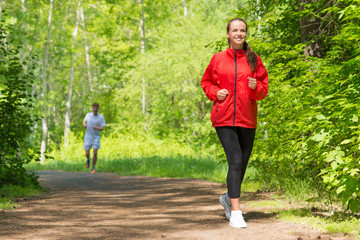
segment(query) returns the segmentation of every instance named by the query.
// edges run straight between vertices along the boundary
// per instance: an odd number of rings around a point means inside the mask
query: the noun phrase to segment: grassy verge
[[[142,175],[156,177],[191,178],[203,179],[215,182],[226,183],[227,167],[227,163],[220,163],[216,156],[223,151],[220,144],[216,145],[209,149],[196,151],[187,144],[179,142],[175,139],[169,139],[161,140],[148,135],[119,135],[101,137],[101,148],[98,152],[98,160],[96,166],[97,172],[113,172],[122,175]],[[83,149],[83,139],[74,136],[71,133],[68,147],[53,151],[50,155],[54,159],[48,159],[45,164],[31,163],[26,167],[29,170],[59,170],[79,172],[80,171],[90,171],[85,166],[85,152]],[[242,187],[244,191],[256,191],[260,189],[260,184],[254,180],[256,171],[250,166],[247,171],[247,176]]]
[[[169,157],[152,156],[154,157],[134,158],[124,158],[111,160],[107,159],[99,159],[96,165],[97,172],[113,172],[122,175],[142,175],[156,177],[190,178],[197,178],[217,182],[223,182],[226,174],[226,165],[222,164],[218,165],[216,161],[203,158],[194,158],[183,156]],[[64,160],[60,161],[52,160],[47,161],[46,164],[42,165],[38,163],[32,163],[27,168],[31,170],[59,170],[80,172],[81,171],[88,171],[90,170],[85,168],[85,162],[82,158],[81,160],[72,160],[68,161]]]
[[[171,157],[166,157],[154,156],[152,157],[124,159],[107,160],[99,159],[96,166],[97,172],[113,172],[122,175],[139,175],[157,177],[188,178],[194,178],[207,180],[220,183],[225,183],[227,171],[227,164],[220,164],[215,160],[203,158],[195,158],[183,156]],[[68,161],[64,160],[60,161],[50,160],[43,165],[34,162],[26,167],[30,170],[58,170],[78,172],[89,171],[89,169],[85,169],[85,160],[72,160]],[[247,172],[247,176],[243,185],[243,190],[249,192],[254,192],[260,189],[260,185],[252,179],[255,174],[255,170],[250,167]]]
[[[276,195],[274,195],[271,200],[249,202],[248,204],[253,208],[263,211],[274,213],[277,218],[282,221],[293,222],[299,224],[306,224],[306,225],[331,234],[342,234],[349,237],[349,239],[360,239],[360,215],[355,215],[347,212],[330,210],[320,203],[311,203],[295,201],[289,202],[288,197]]]
[[[338,212],[332,213],[324,210],[320,210],[315,208],[303,208],[299,209],[295,209],[284,211],[279,211],[279,218],[283,220],[290,221],[297,223],[304,223],[315,228],[331,233],[341,233],[345,235],[350,234],[360,239],[360,216],[355,216],[349,213],[343,212]]]
[[[30,196],[34,196],[38,195],[42,193],[42,189],[40,189],[37,187],[30,186],[24,187],[17,186],[11,185],[7,185],[0,188],[0,209],[12,209],[20,206],[20,205],[13,202],[15,198],[19,197]]]

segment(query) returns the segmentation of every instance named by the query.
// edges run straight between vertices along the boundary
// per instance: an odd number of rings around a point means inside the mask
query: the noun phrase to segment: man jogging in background
[[[100,131],[104,130],[104,128],[106,125],[105,121],[104,116],[98,113],[99,108],[99,104],[98,103],[94,103],[93,102],[92,107],[93,112],[87,113],[84,119],[83,124],[83,125],[86,130],[85,136],[84,139],[84,148],[86,152],[87,161],[86,162],[86,168],[89,168],[90,164],[90,150],[92,146],[93,148],[93,158],[91,171],[92,173],[96,173],[95,166],[97,159],[97,152],[99,148],[100,150]]]

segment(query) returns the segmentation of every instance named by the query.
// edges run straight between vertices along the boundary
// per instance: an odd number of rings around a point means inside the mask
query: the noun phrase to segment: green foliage
[[[165,140],[157,138],[148,134],[122,134],[112,134],[109,136],[101,136],[101,148],[98,154],[99,158],[109,160],[120,158],[136,158],[156,156],[157,155],[166,157],[177,156],[191,156],[195,154],[195,151],[191,147],[184,143],[181,143],[174,139],[169,138]],[[54,151],[50,154],[57,161],[68,161],[85,159],[85,150],[83,150],[83,139],[71,134],[69,147],[61,147],[58,151]],[[199,156],[204,154],[199,154]]]
[[[176,140],[168,138],[164,140],[147,135],[140,135],[132,136],[128,134],[116,135],[102,137],[101,144],[101,148],[98,152],[98,160],[96,166],[98,172],[114,172],[121,175],[141,175],[157,177],[190,178],[204,179],[216,182],[225,183],[226,179],[227,164],[219,164],[218,159],[214,158],[219,150],[196,151],[187,145]],[[53,170],[76,171],[90,171],[85,166],[85,151],[79,151],[83,145],[83,141],[71,134],[70,141],[70,147],[61,149],[52,153],[54,158],[49,160],[44,164],[33,162],[27,165],[27,169],[36,170]],[[260,190],[256,177],[256,169],[249,167],[241,190],[255,192]]]
[[[162,140],[148,135],[137,135],[135,136],[118,134],[114,136],[104,136],[101,140],[101,148],[98,152],[98,160],[96,165],[98,172],[115,172],[122,175],[144,175],[158,177],[195,178],[205,179],[218,182],[225,182],[226,170],[226,165],[218,165],[218,161],[210,157],[214,154],[195,151],[190,147],[173,139]],[[53,152],[54,159],[46,161],[44,165],[34,162],[28,165],[27,169],[37,170],[46,169],[51,169],[56,170],[61,169],[67,171],[89,171],[85,167],[85,151],[78,150],[83,148],[83,140],[71,135],[69,144],[71,147],[62,149]]]
[[[128,71],[124,76],[124,85],[114,90],[114,103],[120,114],[116,115],[116,122],[113,126],[113,130],[121,132],[141,132],[146,123],[148,133],[160,138],[175,138],[179,141],[201,149],[209,147],[215,148],[218,143],[217,137],[211,125],[209,110],[211,105],[199,85],[202,75],[214,52],[210,43],[215,39],[222,39],[216,44],[220,49],[222,42],[226,44],[225,35],[225,27],[228,16],[232,11],[228,6],[232,4],[236,5],[235,1],[230,1],[226,4],[218,1],[193,1],[189,8],[188,16],[182,16],[180,13],[148,30],[151,42],[145,54],[137,54],[133,62],[129,62]],[[141,97],[143,88],[142,83],[145,79],[146,107],[146,112],[142,113]],[[180,0],[177,8],[179,12],[183,9]],[[204,20],[212,23],[204,24]],[[153,24],[151,18],[149,24]]]
[[[34,196],[40,194],[42,190],[41,188],[35,188],[32,186],[23,187],[15,185],[6,185],[0,188],[0,195],[1,197],[5,197],[11,199],[24,196]]]
[[[0,188],[0,209],[12,209],[17,207],[21,205],[14,203],[13,204],[14,199],[18,197],[31,196],[33,196],[41,194],[42,190],[41,188],[32,186],[23,187],[15,185],[5,185]]]
[[[270,74],[270,90],[266,99],[259,102],[259,122],[254,152],[250,163],[256,170],[257,177],[263,184],[265,189],[284,190],[288,193],[303,197],[326,198],[328,203],[341,200],[345,208],[358,213],[360,204],[359,184],[359,95],[360,11],[358,0],[311,1],[299,7],[297,0],[221,1],[214,0],[170,1],[161,0],[157,1],[144,0],[146,53],[141,53],[141,38],[139,29],[141,6],[137,1],[80,1],[68,0],[54,6],[50,41],[46,99],[33,102],[24,95],[17,103],[1,108],[13,110],[12,105],[22,109],[19,113],[4,111],[2,116],[13,119],[14,141],[8,143],[8,154],[15,157],[18,144],[23,145],[19,133],[27,134],[30,126],[34,126],[30,135],[25,142],[38,148],[41,136],[40,122],[36,117],[44,105],[47,110],[50,152],[55,159],[48,162],[58,167],[71,160],[80,163],[83,158],[82,139],[84,132],[81,124],[93,101],[97,101],[108,125],[103,133],[102,146],[99,157],[108,161],[120,161],[113,164],[127,164],[125,159],[134,159],[145,166],[150,162],[180,156],[188,157],[183,151],[190,155],[204,152],[224,163],[225,156],[209,120],[211,105],[199,85],[203,73],[213,53],[226,48],[225,29],[226,21],[233,17],[243,17],[249,24],[248,40],[251,46],[263,60]],[[33,92],[36,97],[42,90],[43,62],[47,37],[49,2],[29,0],[24,2],[16,1],[6,1],[5,7],[10,17],[1,16],[10,28],[7,39],[22,47],[14,56],[20,58],[2,63],[0,71],[7,71],[7,66],[13,67],[11,76],[17,76],[17,71],[22,74],[23,84],[13,86],[28,94],[31,82],[27,75],[34,72]],[[63,148],[64,118],[66,98],[69,86],[71,64],[75,67],[71,112],[72,144],[67,148]],[[304,42],[300,22],[310,16],[319,21],[319,34],[306,36],[309,42]],[[304,48],[318,40],[322,43],[323,59],[304,56]],[[85,17],[78,27],[77,39],[73,42],[73,34],[76,29],[75,23],[81,8]],[[8,81],[19,81],[14,78],[1,77],[1,90],[6,91]],[[22,164],[16,166],[15,161],[7,161],[6,172],[21,168]],[[93,89],[91,93],[88,71],[92,74]],[[33,124],[26,120],[32,114],[37,124]],[[145,108],[143,113],[143,87],[145,95]],[[2,125],[1,132],[10,128]],[[84,54],[88,47],[89,59]],[[141,164],[128,166],[141,168]],[[141,162],[141,156],[148,160]]]
[[[259,119],[260,125],[256,142],[262,147],[255,148],[255,164],[265,184],[280,182],[276,185],[283,189],[288,190],[291,183],[299,182],[306,182],[316,190],[319,196],[327,197],[330,204],[334,198],[342,201],[345,208],[350,210],[354,213],[360,211],[360,186],[359,153],[360,133],[359,123],[360,107],[358,98],[360,82],[359,69],[359,47],[358,40],[360,36],[358,25],[360,21],[359,16],[359,7],[357,1],[337,1],[333,7],[318,1],[316,9],[306,8],[307,14],[320,16],[323,24],[328,23],[334,28],[329,28],[330,34],[325,34],[321,36],[324,46],[325,56],[321,59],[303,55],[304,44],[276,38],[274,42],[268,41],[274,38],[272,29],[277,22],[287,15],[286,11],[279,15],[265,16],[265,23],[262,27],[263,35],[254,38],[251,45],[265,61],[270,74],[270,91],[268,97],[261,103]]]
[[[29,133],[33,122],[33,116],[31,115],[32,103],[32,99],[29,94],[33,78],[31,73],[25,73],[18,55],[18,49],[14,48],[11,43],[7,38],[6,30],[1,22],[0,27],[0,54],[1,58],[0,65],[0,117],[1,121],[0,126],[0,186],[7,184],[18,184],[23,186],[27,184],[37,184],[36,177],[32,174],[27,172],[23,166],[30,161],[29,156],[21,157],[21,146]]]
[[[0,209],[13,209],[19,206],[19,204],[13,203],[11,199],[5,198],[0,198]]]

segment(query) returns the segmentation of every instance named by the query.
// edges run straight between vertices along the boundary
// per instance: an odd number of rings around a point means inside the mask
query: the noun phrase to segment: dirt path
[[[21,207],[14,210],[7,210],[0,213],[0,239],[134,239],[206,239],[283,240],[330,239],[335,240],[346,239],[342,236],[324,234],[300,224],[282,222],[274,219],[272,214],[267,212],[263,209],[255,209],[248,206],[247,201],[261,200],[262,195],[244,195],[242,207],[249,228],[243,229],[235,229],[230,227],[224,215],[224,211],[218,201],[218,195],[224,191],[223,185],[195,179],[179,179],[157,178],[134,176],[119,176],[108,173],[71,173],[59,171],[39,171],[41,184],[49,189],[49,194],[43,196],[20,200]]]

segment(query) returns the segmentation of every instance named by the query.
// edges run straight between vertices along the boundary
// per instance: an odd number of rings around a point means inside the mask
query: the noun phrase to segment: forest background
[[[53,0],[0,0],[1,25],[0,44],[0,114],[1,118],[0,163],[0,186],[37,184],[36,176],[27,170],[32,168],[60,168],[65,164],[81,167],[85,159],[82,144],[84,130],[81,124],[92,103],[97,101],[108,125],[102,135],[102,147],[99,153],[99,167],[107,171],[124,172],[136,174],[139,168],[146,174],[175,177],[196,177],[225,182],[226,167],[224,154],[210,121],[211,102],[207,99],[199,84],[204,71],[214,53],[227,48],[225,25],[233,17],[243,17],[249,24],[247,40],[253,49],[262,59],[269,73],[269,93],[265,100],[259,102],[258,127],[254,150],[249,169],[261,190],[275,190],[298,195],[302,192],[308,201],[341,202],[343,207],[355,214],[360,211],[360,129],[359,125],[360,57],[360,0],[260,0],[254,1],[218,0],[65,0],[61,1]],[[155,173],[146,172],[148,168]]]

